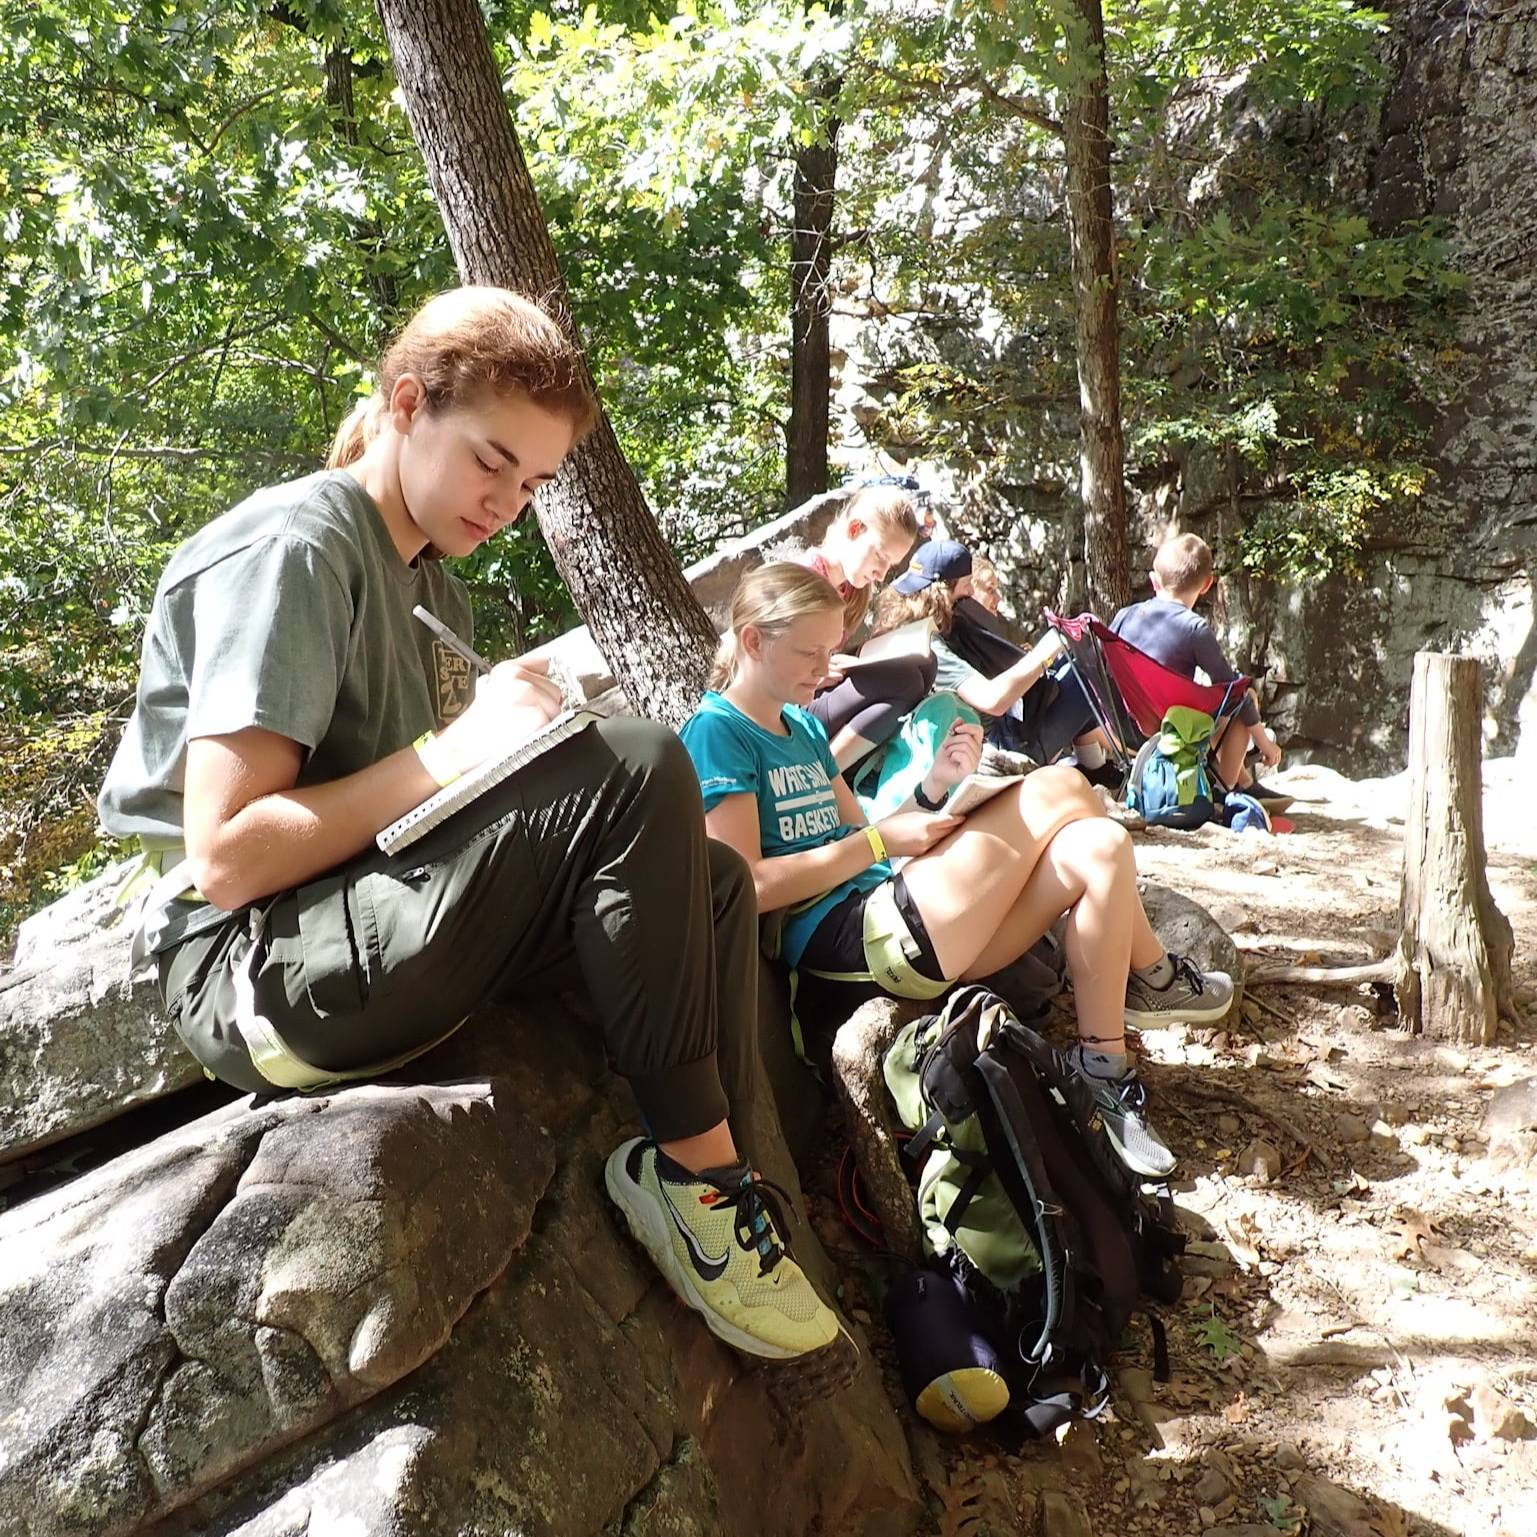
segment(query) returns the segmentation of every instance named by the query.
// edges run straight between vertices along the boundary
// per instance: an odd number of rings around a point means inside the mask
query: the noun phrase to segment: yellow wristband
[[[871,849],[874,861],[887,861],[888,854],[879,830],[873,825],[866,825],[863,830]]]
[[[447,762],[441,745],[435,732],[428,730],[415,740],[412,746],[427,773],[442,788],[454,782],[460,775],[460,771]]]

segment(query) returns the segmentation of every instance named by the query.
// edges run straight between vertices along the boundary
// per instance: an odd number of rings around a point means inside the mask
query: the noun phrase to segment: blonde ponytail
[[[734,679],[738,652],[737,637],[729,628],[719,641],[707,682],[707,689],[717,692],[724,690]]]
[[[326,460],[326,469],[340,469],[361,459],[368,445],[377,434],[386,404],[384,395],[376,393],[359,401],[339,426]]]

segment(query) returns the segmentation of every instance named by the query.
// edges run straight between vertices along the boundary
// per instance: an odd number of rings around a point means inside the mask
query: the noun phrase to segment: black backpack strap
[[[961,1159],[957,1150],[951,1149],[952,1155],[962,1162],[971,1164],[971,1171],[943,1219],[945,1229],[954,1237],[967,1209],[992,1170],[987,1160],[974,1157]]]
[[[938,1136],[947,1126],[943,1115],[936,1111],[928,1120],[906,1143],[903,1149],[904,1155],[916,1163],[922,1160]]]
[[[1009,1149],[1010,1157],[996,1161],[999,1178],[1029,1232],[1033,1232],[1042,1263],[1044,1314],[1037,1339],[1027,1347],[1021,1338],[1021,1354],[1027,1362],[1045,1362],[1058,1335],[1075,1327],[1075,1309],[1068,1262],[1054,1218],[1061,1218],[1061,1209],[1035,1146],[1025,1146],[1015,1134],[1015,1126],[1029,1124],[1007,1069],[987,1052],[978,1053],[975,1065],[987,1093],[976,1109],[989,1146]]]
[[[1171,1372],[1166,1329],[1157,1313],[1150,1309],[1146,1313],[1149,1323],[1153,1341],[1154,1360],[1153,1375],[1155,1381],[1162,1383],[1170,1381]]]

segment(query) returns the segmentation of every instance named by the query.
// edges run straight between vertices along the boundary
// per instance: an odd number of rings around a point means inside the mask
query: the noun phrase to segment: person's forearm
[[[957,690],[958,697],[966,704],[988,716],[1001,716],[1038,682],[1045,668],[1027,656],[992,679],[968,681]]]
[[[216,906],[231,910],[300,884],[354,856],[368,846],[379,831],[429,797],[438,787],[412,748],[406,748],[354,774],[328,783],[276,792],[255,798],[213,833],[207,847],[187,850],[198,891]]]
[[[753,863],[752,871],[759,912],[769,913],[813,898],[850,879],[873,863],[875,857],[871,843],[864,831],[859,830],[836,841],[817,848],[775,857],[762,857]]]

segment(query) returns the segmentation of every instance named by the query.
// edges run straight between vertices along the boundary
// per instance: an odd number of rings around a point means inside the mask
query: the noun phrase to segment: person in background
[[[901,721],[933,687],[933,665],[927,658],[894,657],[844,671],[837,663],[857,648],[874,590],[892,567],[904,561],[921,530],[919,498],[908,485],[883,482],[859,487],[827,527],[821,542],[793,558],[830,582],[843,601],[843,633],[827,673],[811,703],[811,712],[824,727],[841,770],[851,768],[895,733]]]
[[[1001,589],[997,570],[991,560],[978,552],[972,551],[972,595],[978,603],[992,615],[998,616],[1001,605]]]
[[[1194,605],[1216,582],[1212,549],[1198,536],[1187,532],[1164,541],[1155,554],[1151,576],[1155,596],[1119,610],[1111,622],[1111,630],[1172,671],[1194,680],[1199,670],[1214,684],[1228,683],[1240,675],[1226,659],[1208,622],[1194,611]],[[1266,765],[1274,768],[1281,760],[1281,748],[1260,717],[1257,694],[1249,688],[1235,709],[1218,724],[1214,750],[1217,770],[1226,786],[1243,789],[1272,809],[1282,809],[1292,801],[1255,780],[1244,764],[1251,747]]]
[[[938,540],[920,547],[902,576],[896,579],[877,601],[873,627],[877,635],[923,617],[934,622],[935,686],[950,690],[983,716],[986,741],[1009,752],[1022,752],[1038,763],[1051,763],[1071,749],[1078,769],[1093,783],[1104,783],[1111,774],[1099,732],[1081,687],[1070,673],[1052,677],[1051,668],[1061,648],[1057,636],[1050,631],[1027,653],[1005,635],[1001,622],[974,597],[974,556],[966,546],[952,540]]]

